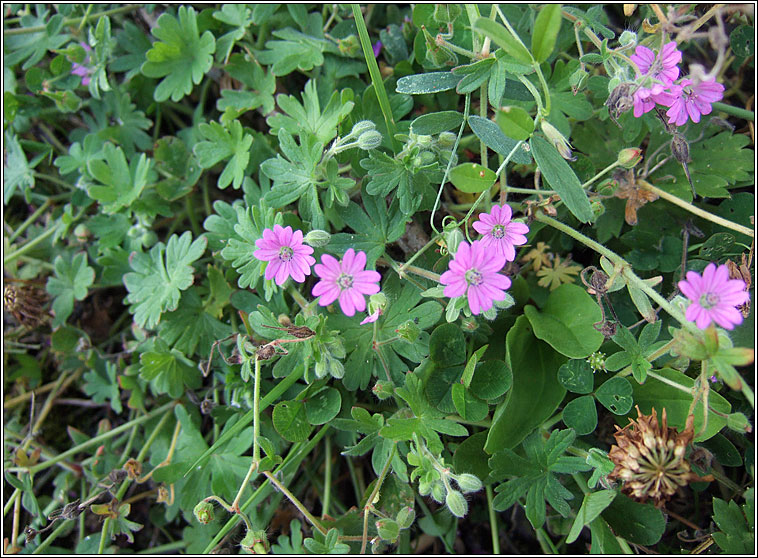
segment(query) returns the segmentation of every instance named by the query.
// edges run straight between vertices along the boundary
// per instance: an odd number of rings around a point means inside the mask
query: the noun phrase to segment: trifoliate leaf
[[[159,40],[146,55],[147,61],[142,65],[141,72],[148,77],[164,78],[158,85],[154,92],[154,99],[158,102],[163,102],[170,97],[172,101],[177,102],[190,93],[194,84],[198,84],[212,66],[216,40],[210,31],[205,31],[201,38],[199,34],[195,9],[181,6],[178,11],[178,20],[169,13],[164,13],[158,18],[157,25],[151,32]]]
[[[134,314],[136,323],[141,327],[154,328],[158,323],[163,312],[176,310],[181,295],[180,291],[185,290],[193,284],[193,269],[191,264],[203,254],[208,240],[203,236],[192,242],[191,234],[188,230],[180,238],[173,234],[166,245],[159,241],[148,253],[132,253],[130,265],[134,271],[124,276],[124,283],[129,293],[126,300],[132,305],[130,311]]]

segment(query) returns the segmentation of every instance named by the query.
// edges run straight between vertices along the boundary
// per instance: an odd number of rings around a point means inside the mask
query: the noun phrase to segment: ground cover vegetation
[[[686,553],[751,553],[754,549],[754,267],[754,19],[753,6],[676,4],[161,5],[3,4],[3,387],[4,551],[8,553]]]

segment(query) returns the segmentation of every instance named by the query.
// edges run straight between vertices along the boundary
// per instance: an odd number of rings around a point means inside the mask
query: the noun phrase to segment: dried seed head
[[[259,347],[256,352],[257,358],[260,360],[267,360],[273,357],[276,353],[275,347],[271,344],[267,344]]]
[[[683,164],[690,161],[689,146],[684,136],[680,134],[675,134],[672,140],[671,145],[672,154],[677,161]]]
[[[134,480],[138,478],[141,474],[142,470],[142,466],[140,462],[135,459],[131,458],[122,466],[130,479]]]
[[[608,108],[610,117],[617,126],[621,127],[617,120],[620,115],[632,108],[634,103],[633,96],[633,92],[635,85],[632,83],[620,83],[610,94],[605,104]]]
[[[713,481],[711,474],[701,478],[691,470],[690,464],[684,456],[694,437],[694,415],[688,416],[684,432],[680,432],[667,426],[666,410],[664,409],[660,425],[654,407],[651,415],[643,415],[637,406],[638,417],[637,421],[630,419],[630,425],[622,429],[618,428],[615,434],[616,444],[611,447],[609,457],[615,464],[614,470],[608,475],[609,479],[623,481],[622,491],[637,501],[644,502],[651,498],[656,507],[660,507],[672,497],[679,488],[695,481]]]
[[[108,476],[108,480],[113,484],[118,484],[125,480],[128,474],[126,470],[122,469],[115,469],[110,472]]]

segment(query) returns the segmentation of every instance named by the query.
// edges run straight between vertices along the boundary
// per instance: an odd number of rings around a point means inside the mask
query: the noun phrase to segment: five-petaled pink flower
[[[79,42],[80,46],[84,49],[87,54],[85,60],[81,63],[73,63],[72,65],[71,74],[82,77],[81,84],[84,86],[88,86],[91,80],[89,76],[94,70],[86,65],[90,62],[90,58],[89,54],[92,50],[90,46],[83,42]]]
[[[320,296],[319,305],[326,306],[338,299],[341,310],[346,316],[353,316],[356,311],[363,311],[367,308],[364,296],[378,293],[380,289],[379,284],[381,277],[378,272],[371,270],[365,270],[366,262],[366,254],[362,251],[355,252],[351,247],[345,253],[341,262],[328,254],[321,255],[321,264],[316,264],[314,268],[315,274],[322,279],[313,287],[312,296]]]
[[[741,314],[735,307],[742,304],[749,300],[749,295],[745,290],[745,282],[738,279],[729,279],[728,266],[711,263],[706,266],[702,276],[693,271],[686,272],[686,280],[679,281],[678,286],[681,291],[691,302],[686,311],[685,316],[687,320],[692,321],[701,329],[706,329],[712,321],[722,327],[730,330],[744,321]]]
[[[480,213],[477,221],[473,223],[473,228],[484,236],[479,240],[485,248],[494,248],[495,252],[505,258],[506,262],[515,260],[515,246],[524,244],[528,241],[525,236],[529,231],[529,227],[524,224],[512,221],[512,210],[508,204],[502,206],[494,205],[489,213]]]
[[[256,240],[255,244],[258,249],[254,251],[253,256],[259,260],[268,262],[264,277],[268,280],[274,278],[277,285],[281,286],[290,275],[297,282],[301,283],[305,281],[305,276],[310,274],[310,266],[316,262],[312,256],[313,248],[303,244],[303,235],[301,230],[293,231],[290,226],[284,227],[276,223],[272,229],[264,229],[263,238]]]
[[[657,102],[670,107],[666,114],[669,118],[669,123],[681,126],[687,122],[688,116],[693,122],[698,123],[701,115],[706,115],[712,112],[712,103],[721,100],[723,96],[724,86],[713,79],[696,83],[689,79],[684,79],[678,84],[672,84],[670,93],[664,93],[656,98]]]
[[[635,64],[643,75],[648,75],[666,85],[670,84],[679,77],[679,71],[678,64],[682,59],[682,53],[676,47],[677,45],[675,40],[665,44],[657,56],[652,50],[644,46],[640,45],[636,47],[635,52],[630,58]]]
[[[470,245],[465,241],[460,243],[453,259],[449,265],[449,270],[443,273],[440,278],[440,283],[446,286],[443,292],[445,296],[452,298],[467,295],[470,311],[475,315],[485,312],[493,306],[493,301],[505,299],[505,290],[512,286],[509,278],[498,273],[506,263],[505,256],[498,251],[491,250],[480,241],[475,241]]]

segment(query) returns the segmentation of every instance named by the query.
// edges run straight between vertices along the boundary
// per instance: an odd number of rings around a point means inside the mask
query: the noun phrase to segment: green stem
[[[135,554],[149,554],[153,555],[173,553],[172,551],[185,549],[189,542],[184,540],[180,540],[169,543],[166,543],[162,545],[155,546],[135,552]]]
[[[364,517],[362,543],[361,547],[360,554],[365,554],[368,538],[367,534],[368,528],[368,516],[369,512],[373,507],[373,503],[388,473],[397,448],[397,443],[393,443],[392,449],[376,483],[364,506]]]
[[[582,188],[585,189],[597,180],[615,168],[620,164],[618,161],[616,161],[601,171],[591,178],[586,182],[582,184]]]
[[[29,241],[13,252],[4,257],[4,265],[8,265],[20,256],[26,253],[36,246],[42,243],[55,233],[56,229],[55,227],[48,229],[40,235]]]
[[[754,122],[754,117],[755,113],[751,111],[730,105],[720,102],[713,102],[712,105],[713,109],[724,112],[730,115],[738,117],[751,122]]]
[[[527,88],[534,98],[537,104],[538,108],[538,118],[546,112],[543,106],[542,99],[540,94],[532,83],[522,75],[518,75],[517,77],[522,84]]]
[[[647,376],[651,377],[661,382],[673,387],[678,390],[692,395],[692,389],[682,385],[665,377],[658,374],[651,370],[647,372]]]
[[[541,70],[540,66],[537,62],[533,62],[533,66],[537,75],[543,90],[543,92],[545,99],[545,110],[543,114],[545,117],[549,115],[551,107],[551,98],[549,89],[547,83]]]
[[[469,26],[473,27],[474,22],[481,17],[477,4],[466,3],[468,4],[464,4],[467,14],[469,22]],[[475,53],[480,52],[479,41],[480,40],[479,33],[472,32],[472,45]]]
[[[255,368],[254,387],[254,406],[253,410],[254,414],[253,419],[253,462],[257,465],[260,461],[260,446],[258,440],[260,436],[260,422],[259,418],[260,412],[260,386],[261,380],[260,376],[261,368],[260,361],[256,354],[254,364]]]
[[[202,234],[202,230],[199,224],[197,216],[194,205],[191,200],[191,196],[185,196],[185,207],[187,215],[189,219],[191,228],[194,236],[197,238]]]
[[[46,26],[44,25],[14,29],[7,29],[3,30],[3,36],[9,36],[27,34],[31,33],[42,32],[46,30]],[[93,15],[90,19],[94,20],[104,16],[108,16],[133,11],[140,9],[142,5],[138,5],[126,6],[104,11]],[[83,18],[71,18],[63,20],[63,26],[79,25]]]
[[[493,493],[491,485],[487,484],[485,488],[488,506],[489,521],[491,530],[492,548],[492,555],[500,555],[500,548],[498,526],[496,513],[493,504]]]
[[[3,511],[3,518],[9,512],[15,501],[19,496],[21,492],[18,488],[16,488],[6,504],[5,505]]]
[[[51,205],[51,201],[48,199],[23,222],[13,233],[8,239],[8,243],[10,244],[29,226],[34,223],[45,210]]]
[[[460,47],[449,42],[442,38],[438,35],[435,39],[435,43],[439,46],[442,46],[456,53],[466,57],[473,60],[476,56],[475,52]]]
[[[24,471],[28,470],[31,474],[35,474],[52,466],[92,446],[98,445],[104,441],[122,433],[134,426],[146,422],[172,408],[177,403],[172,401],[138,418],[128,422],[78,445],[62,453],[47,461],[42,462],[28,468],[20,467],[16,467],[6,468],[6,471],[15,472]]]
[[[325,440],[325,458],[324,485],[323,490],[324,494],[322,502],[322,518],[326,517],[328,514],[331,498],[332,468],[332,457],[331,438],[327,437]]]
[[[351,4],[351,6],[359,36],[360,41],[371,79],[390,137],[393,153],[398,153],[400,150],[400,145],[394,135],[397,133],[396,126],[382,78],[373,51],[364,19],[359,4]]]
[[[263,474],[276,488],[278,490],[287,497],[290,501],[308,520],[311,524],[323,534],[326,535],[327,531],[316,517],[311,514],[309,510],[281,483],[278,480],[270,471],[264,471]]]
[[[686,202],[680,198],[662,190],[642,179],[637,179],[637,184],[641,187],[656,194],[661,198],[666,200],[684,209],[689,212],[702,218],[727,228],[748,236],[754,239],[754,231],[747,227],[737,224],[699,208],[690,203]]]
[[[400,271],[405,271],[406,267],[411,265],[413,261],[414,261],[424,253],[428,248],[436,243],[436,241],[442,237],[442,233],[438,233],[419,250],[415,252],[411,258],[406,262],[399,267]]]

